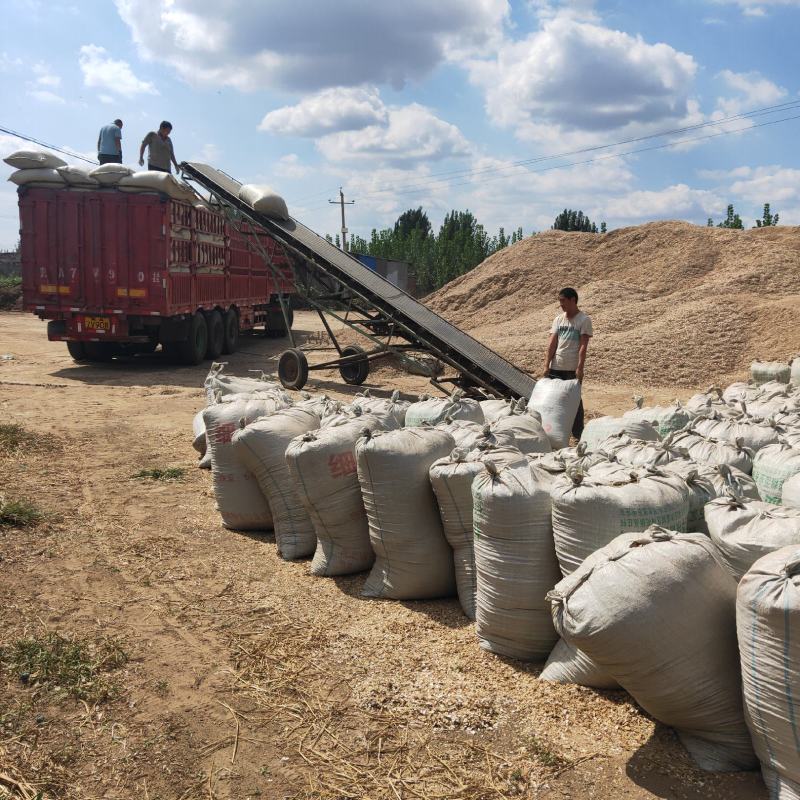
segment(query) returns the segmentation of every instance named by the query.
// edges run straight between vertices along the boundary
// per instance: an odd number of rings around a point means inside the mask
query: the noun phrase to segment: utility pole
[[[340,194],[340,200],[329,200],[328,202],[332,204],[339,204],[341,208],[341,235],[342,233],[341,248],[343,251],[347,251],[347,236],[348,230],[345,221],[345,210],[344,206],[347,205],[354,204],[355,200],[345,201],[342,189],[340,186],[339,196]]]

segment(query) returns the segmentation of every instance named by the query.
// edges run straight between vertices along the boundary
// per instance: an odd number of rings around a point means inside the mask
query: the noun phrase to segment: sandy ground
[[[27,498],[48,512],[45,523],[25,530],[0,529],[0,647],[52,631],[93,644],[114,636],[129,660],[106,675],[117,694],[95,705],[29,682],[0,667],[0,796],[86,798],[275,798],[733,798],[766,798],[758,774],[709,775],[696,770],[671,731],[649,720],[623,692],[601,692],[538,682],[539,665],[502,659],[481,651],[455,600],[400,603],[360,599],[361,576],[327,580],[309,576],[307,562],[281,562],[270,536],[230,532],[220,526],[207,473],[195,469],[190,419],[203,405],[202,383],[207,367],[176,367],[162,363],[159,355],[106,365],[75,365],[62,344],[47,342],[44,324],[28,314],[0,313],[0,421],[18,423],[44,437],[18,453],[0,455],[0,493]],[[258,368],[272,373],[285,342],[252,337],[229,360],[234,375]],[[591,413],[619,411],[630,406],[631,388],[595,386],[587,380],[586,405]],[[424,380],[389,369],[372,374],[366,383],[377,393],[398,388],[411,395],[429,389]],[[346,398],[354,393],[333,373],[313,373],[307,389]],[[186,478],[165,484],[131,478],[141,468],[187,467]],[[312,314],[298,313],[295,327],[300,343],[321,343],[320,324]],[[676,392],[668,387],[650,391],[648,402],[671,399]]]

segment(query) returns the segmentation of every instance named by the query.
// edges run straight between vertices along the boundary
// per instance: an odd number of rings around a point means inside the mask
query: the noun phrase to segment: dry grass
[[[0,529],[5,528],[19,528],[32,527],[42,522],[45,518],[45,514],[33,504],[26,500],[9,500],[0,494]]]
[[[333,661],[320,654],[331,632],[322,626],[288,619],[272,619],[266,631],[233,642],[238,655],[234,677],[237,685],[268,717],[285,723],[283,751],[299,759],[306,785],[295,797],[299,800],[340,800],[344,798],[454,800],[499,800],[515,797],[529,797],[541,782],[586,759],[571,760],[556,752],[554,745],[535,738],[511,749],[494,747],[491,736],[483,737],[460,731],[437,731],[430,725],[415,723],[407,712],[364,706],[352,695],[349,680]]]
[[[137,479],[147,479],[165,482],[182,479],[186,473],[186,469],[181,467],[167,467],[165,468],[153,468],[143,469],[132,476]]]

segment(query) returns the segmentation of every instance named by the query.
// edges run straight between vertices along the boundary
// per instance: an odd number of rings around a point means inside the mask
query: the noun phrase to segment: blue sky
[[[140,139],[163,118],[171,120],[177,159],[207,161],[245,182],[266,183],[286,197],[292,214],[323,234],[339,228],[338,208],[329,204],[341,187],[355,205],[347,207],[349,230],[367,236],[372,228],[390,225],[404,209],[423,205],[436,226],[449,209],[471,209],[490,232],[521,226],[526,234],[547,228],[559,210],[569,205],[614,228],[669,217],[703,224],[708,216],[720,219],[731,201],[750,226],[768,201],[786,224],[800,224],[800,169],[797,148],[800,118],[761,127],[755,125],[800,115],[800,108],[734,120],[726,118],[800,99],[800,0],[720,0],[606,1],[406,0],[402,3],[359,0],[272,2],[265,0],[125,0],[73,3],[3,0],[5,25],[0,36],[0,125],[92,157],[99,127],[121,116],[125,162],[135,166]],[[18,229],[14,185],[3,182],[0,191],[0,248],[14,246]],[[705,127],[616,147],[615,143],[697,125]],[[0,150],[5,155],[22,144],[0,133]],[[671,147],[619,156],[628,150],[666,144]],[[679,141],[722,132],[726,135],[698,141]]]

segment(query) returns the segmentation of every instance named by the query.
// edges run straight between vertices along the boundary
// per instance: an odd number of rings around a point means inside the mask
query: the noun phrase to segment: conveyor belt
[[[250,217],[276,238],[302,253],[314,263],[318,262],[348,288],[369,301],[413,332],[413,336],[424,350],[454,365],[466,375],[477,376],[480,382],[490,385],[502,396],[530,397],[535,381],[496,353],[445,320],[385,279],[296,220],[280,220],[258,213],[237,197],[241,184],[226,174],[202,163],[184,162],[181,167],[188,176]]]

